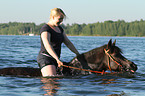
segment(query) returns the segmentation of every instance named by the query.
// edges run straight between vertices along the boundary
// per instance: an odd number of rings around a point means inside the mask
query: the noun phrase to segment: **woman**
[[[48,76],[56,75],[56,68],[61,66],[62,65],[64,64],[60,61],[59,57],[60,59],[61,48],[61,44],[63,43],[73,52],[77,55],[79,55],[79,53],[72,43],[71,42],[67,37],[65,33],[60,25],[65,17],[66,17],[65,13],[59,8],[55,8],[51,10],[50,19],[48,23],[43,26],[42,27],[40,31],[41,43],[41,49],[37,58],[37,62],[38,62],[40,69],[41,67],[41,72],[43,77]]]

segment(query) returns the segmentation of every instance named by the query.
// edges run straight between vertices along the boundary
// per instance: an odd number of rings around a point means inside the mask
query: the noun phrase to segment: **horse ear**
[[[110,39],[107,45],[107,48],[110,49],[112,45],[112,39]]]
[[[116,39],[115,39],[112,45],[115,46],[116,43]]]

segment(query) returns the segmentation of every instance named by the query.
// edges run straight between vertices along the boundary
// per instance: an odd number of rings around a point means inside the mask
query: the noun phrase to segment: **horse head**
[[[122,54],[122,53],[121,49],[116,46],[115,47],[116,41],[116,39],[112,44],[112,40],[111,38],[107,45],[105,49],[104,47],[105,59],[106,57],[105,63],[106,61],[105,65],[111,72],[111,70],[116,71],[117,71],[121,72],[119,71],[126,72],[135,72],[137,69],[137,65],[135,64],[131,61],[125,58]]]

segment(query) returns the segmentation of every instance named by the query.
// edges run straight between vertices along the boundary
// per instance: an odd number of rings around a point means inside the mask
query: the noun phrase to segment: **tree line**
[[[142,19],[139,21],[126,22],[123,20],[114,21],[110,20],[102,22],[100,22],[89,24],[76,24],[68,25],[70,24],[64,25],[65,24],[60,25],[64,28],[65,33],[69,35],[86,36],[145,36],[145,20]],[[14,22],[10,22],[8,23],[0,23],[0,35],[27,35],[31,33],[36,34],[34,35],[39,35],[39,34],[41,27],[46,23],[39,24],[41,25],[37,25],[34,23],[26,23]]]

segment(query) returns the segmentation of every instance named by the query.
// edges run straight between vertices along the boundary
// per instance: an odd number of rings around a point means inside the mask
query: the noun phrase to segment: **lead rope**
[[[104,69],[101,73],[101,71],[96,71],[85,69],[74,67],[66,65],[61,65],[61,66],[74,69],[79,70],[90,72],[95,73],[99,73],[103,75],[103,74],[107,74],[109,72],[104,72]],[[106,54],[106,56],[107,54],[110,59],[111,59],[117,64],[121,67],[123,66],[121,65],[108,53],[110,51],[105,49],[104,50]],[[109,69],[111,72],[112,73],[113,73],[110,66],[110,60],[108,60],[108,65]],[[43,53],[42,55],[48,56],[49,58],[49,55]],[[114,71],[114,73],[115,73],[115,72]]]
[[[107,74],[109,72],[104,72],[104,69],[101,73],[101,71],[96,71],[85,69],[74,67],[66,65],[61,65],[61,66],[74,69],[79,70],[90,72],[95,73],[99,73],[103,75],[103,74]],[[40,53],[45,56],[50,57],[50,56],[44,53]],[[62,72],[63,68],[61,68],[61,74],[64,74]]]
[[[85,69],[74,67],[66,65],[61,65],[61,66],[74,69],[79,70],[90,72],[95,73],[105,74],[109,72],[104,72],[104,69],[101,73],[101,71],[96,71]]]
[[[109,59],[108,58],[108,63],[109,71],[110,69],[111,73],[115,73],[117,72],[112,72],[110,65],[110,58],[112,60],[122,68],[123,68],[121,64],[116,61],[113,57],[114,56],[111,56],[108,52],[111,50],[107,49],[109,50],[104,49],[105,53],[108,57]],[[65,65],[61,65],[65,67],[74,69],[79,70],[86,71],[94,73],[101,73],[103,75],[103,74],[107,74],[109,72],[104,72],[104,69],[102,72],[100,71],[96,71],[85,69],[74,67]]]

